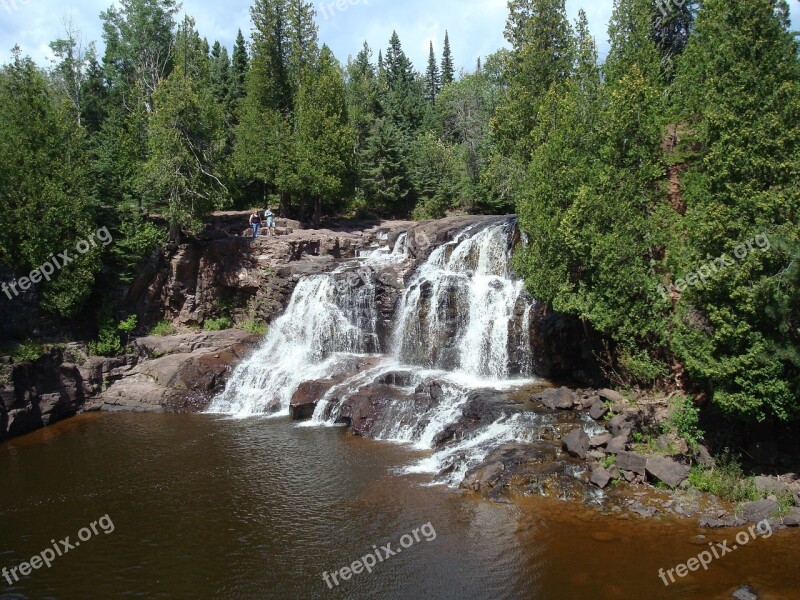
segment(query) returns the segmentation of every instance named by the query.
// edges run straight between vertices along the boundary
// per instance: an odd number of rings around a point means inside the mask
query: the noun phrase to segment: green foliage
[[[110,249],[115,262],[115,274],[122,283],[129,283],[136,277],[138,265],[156,249],[167,241],[167,232],[159,228],[147,219],[137,210],[122,210],[119,233],[115,238],[115,243]]]
[[[120,355],[123,351],[123,347],[120,337],[120,331],[125,331],[126,335],[135,329],[136,325],[136,317],[134,316],[121,324],[115,323],[110,302],[104,301],[101,307],[98,317],[98,335],[97,339],[87,344],[87,349],[90,355],[112,357]]]
[[[616,464],[617,460],[617,456],[613,454],[609,454],[601,460],[601,465],[605,470]]]
[[[670,433],[678,435],[685,440],[691,449],[695,449],[703,439],[705,434],[700,428],[699,424],[700,416],[700,409],[689,398],[679,398],[673,404],[667,419],[662,425],[665,433]]]
[[[688,481],[690,485],[699,491],[712,494],[730,502],[746,502],[759,500],[762,496],[756,487],[753,477],[745,477],[741,467],[736,460],[729,456],[724,456],[718,460],[717,466],[709,470],[697,465],[691,469]]]
[[[254,320],[249,320],[235,324],[236,328],[258,335],[264,336],[268,333],[269,329],[268,325]]]
[[[167,320],[163,320],[153,327],[149,334],[152,336],[165,337],[173,335],[176,331],[174,326],[172,322]]]
[[[218,331],[230,329],[234,327],[234,324],[231,318],[226,316],[213,319],[207,319],[204,324],[204,331]]]
[[[66,250],[74,260],[64,268],[57,270],[52,280],[41,285],[41,306],[50,312],[66,317],[76,315],[88,297],[100,266],[100,247],[93,247],[85,254],[76,253],[76,243],[96,230],[88,174],[88,151],[85,133],[78,124],[74,103],[50,87],[47,80],[30,59],[23,59],[16,51],[13,62],[0,69],[0,257],[5,266],[12,267],[24,276],[51,260],[52,256]]]
[[[45,353],[44,347],[39,343],[31,339],[27,339],[19,344],[12,352],[11,355],[17,360],[21,362],[34,362],[41,358]]]

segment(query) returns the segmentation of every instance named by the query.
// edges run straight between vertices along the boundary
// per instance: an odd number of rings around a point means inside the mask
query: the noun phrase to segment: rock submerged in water
[[[755,588],[749,585],[738,588],[731,596],[734,600],[759,600],[761,597]]]

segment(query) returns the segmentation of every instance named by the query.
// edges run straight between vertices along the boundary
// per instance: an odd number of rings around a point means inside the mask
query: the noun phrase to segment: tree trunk
[[[320,196],[316,196],[314,202],[314,211],[313,222],[314,228],[320,228],[321,223],[322,211],[322,200]]]
[[[289,194],[283,191],[280,195],[280,206],[279,213],[282,218],[288,218],[289,216],[291,202],[291,198]]]

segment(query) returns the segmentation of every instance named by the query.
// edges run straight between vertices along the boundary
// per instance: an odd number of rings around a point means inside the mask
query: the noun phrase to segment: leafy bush
[[[122,221],[119,227],[119,235],[111,249],[111,253],[115,260],[117,277],[124,283],[128,283],[134,279],[137,265],[152,252],[167,240],[166,231],[159,229],[152,223],[146,220],[138,210],[130,210],[122,217]]]
[[[704,432],[700,429],[699,424],[700,409],[688,398],[680,398],[674,405],[667,419],[662,426],[666,433],[672,433],[678,435],[686,441],[690,448],[696,448],[701,440],[704,438]]]
[[[730,455],[721,457],[716,468],[706,469],[698,465],[693,467],[689,476],[689,482],[696,490],[709,493],[731,502],[745,502],[759,500],[762,496],[756,487],[753,477],[745,477],[741,467]]]
[[[19,344],[19,346],[14,350],[13,354],[14,358],[22,362],[32,362],[37,360],[45,354],[43,346],[31,339],[28,339]]]
[[[172,335],[175,333],[175,329],[172,323],[167,320],[163,320],[156,325],[150,332],[150,336],[156,336],[163,337]]]
[[[233,328],[234,324],[230,317],[221,317],[219,318],[206,320],[204,324],[204,330],[209,331],[219,331]]]
[[[254,334],[261,335],[266,335],[269,329],[267,325],[253,320],[247,320],[247,321],[240,323],[236,325],[237,328]]]

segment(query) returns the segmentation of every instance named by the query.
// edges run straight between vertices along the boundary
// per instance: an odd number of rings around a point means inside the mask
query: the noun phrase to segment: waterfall
[[[455,370],[468,377],[504,380],[513,375],[531,375],[531,358],[528,316],[533,305],[525,293],[523,282],[512,277],[510,265],[512,250],[509,241],[509,223],[486,228],[475,234],[470,228],[451,242],[436,249],[414,276],[400,302],[392,347],[399,361],[431,368]]]
[[[421,449],[435,449],[445,431],[463,420],[471,392],[481,387],[495,389],[518,385],[531,375],[532,358],[530,329],[533,301],[525,293],[523,283],[512,274],[511,261],[515,223],[508,220],[468,227],[449,242],[434,249],[409,280],[398,301],[387,348],[381,348],[378,336],[379,319],[376,304],[375,270],[409,263],[408,234],[402,234],[393,246],[361,251],[355,263],[348,263],[332,273],[306,277],[299,282],[283,316],[278,319],[256,352],[236,369],[224,393],[215,399],[208,412],[242,417],[287,413],[292,399],[302,382],[328,380],[332,383],[316,405],[313,417],[305,426],[333,425],[340,421],[344,404],[362,391],[390,379],[398,395],[377,416],[369,435],[376,439],[409,444]],[[446,482],[454,483],[498,445],[512,441],[531,441],[542,426],[533,414],[503,414],[446,444],[429,458],[409,468],[410,472],[447,472]],[[353,368],[354,359],[369,355],[368,368]]]
[[[347,355],[360,355],[379,351],[374,282],[360,278],[343,277],[341,273],[308,276],[299,282],[284,314],[275,323],[255,353],[236,368],[225,391],[212,402],[208,412],[243,417],[287,412],[292,398],[301,383],[333,376]]]

